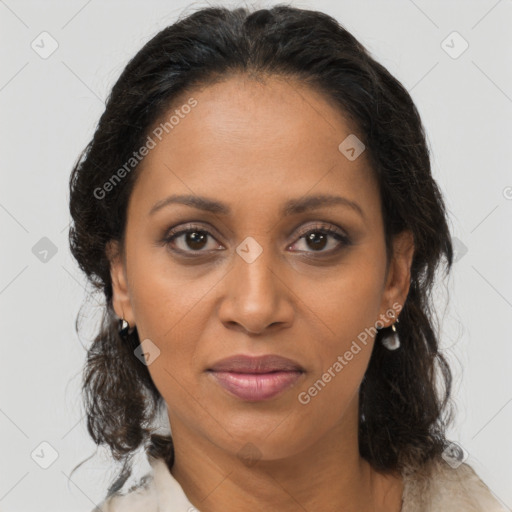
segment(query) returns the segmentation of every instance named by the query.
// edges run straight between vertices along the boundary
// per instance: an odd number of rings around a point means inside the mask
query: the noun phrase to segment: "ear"
[[[132,328],[135,324],[135,319],[130,301],[127,280],[126,265],[124,259],[121,254],[120,250],[119,241],[112,240],[107,243],[106,250],[107,257],[110,263],[110,270],[113,292],[113,306],[116,313],[120,318],[124,318]]]
[[[393,242],[393,252],[389,267],[381,305],[381,319],[386,319],[385,327],[389,326],[395,322],[406,300],[410,286],[411,268],[414,251],[414,236],[410,230],[405,230],[394,236]],[[395,311],[395,317],[390,317],[385,313],[391,309]]]

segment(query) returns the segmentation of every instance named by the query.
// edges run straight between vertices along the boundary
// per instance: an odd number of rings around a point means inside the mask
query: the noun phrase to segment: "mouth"
[[[241,355],[237,355],[220,361],[206,370],[222,388],[232,395],[246,401],[256,401],[267,400],[280,394],[294,385],[304,374],[306,370],[297,363],[289,359],[274,355],[269,355],[257,357]]]

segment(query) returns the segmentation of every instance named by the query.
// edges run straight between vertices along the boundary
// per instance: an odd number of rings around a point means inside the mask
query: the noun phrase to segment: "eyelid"
[[[348,239],[348,235],[342,230],[340,228],[336,227],[331,224],[323,222],[319,222],[313,226],[310,226],[299,231],[297,236],[300,238],[309,233],[317,231],[323,231],[333,235],[339,235],[340,237]]]
[[[345,231],[338,227],[326,222],[318,221],[316,224],[307,226],[299,231],[295,236],[294,241],[287,245],[287,248],[295,244],[306,235],[313,232],[323,232],[338,239],[339,244],[346,246],[351,244],[351,240],[349,236]],[[213,237],[220,245],[222,245],[210,230],[217,232],[213,226],[205,227],[200,225],[200,223],[189,222],[169,229],[165,233],[161,241],[164,245],[169,244],[178,237],[193,231],[205,232],[209,236]],[[297,251],[300,252],[308,252],[322,254],[330,254],[342,248],[339,246],[337,248],[326,251]],[[211,251],[184,251],[177,249],[172,249],[176,252],[194,254],[207,253]]]
[[[187,232],[194,231],[199,231],[208,233],[208,235],[213,236],[214,233],[216,233],[215,237],[221,238],[216,229],[211,225],[206,222],[207,226],[203,226],[199,223],[189,222],[184,224],[180,224],[165,231],[163,238],[164,241],[174,236],[183,234]]]

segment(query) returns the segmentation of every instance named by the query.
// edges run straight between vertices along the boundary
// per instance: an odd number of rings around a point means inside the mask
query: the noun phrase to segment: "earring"
[[[128,340],[130,335],[133,332],[134,328],[130,329],[129,323],[123,318],[118,320],[118,328],[119,334],[123,341],[127,341]]]
[[[391,351],[397,350],[401,345],[395,324],[390,325],[392,333],[385,333],[381,341],[385,348]],[[399,322],[398,317],[395,323]],[[393,317],[395,316],[393,312]]]

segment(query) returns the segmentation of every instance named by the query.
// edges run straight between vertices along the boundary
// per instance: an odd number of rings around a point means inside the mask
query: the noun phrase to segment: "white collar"
[[[158,511],[165,512],[169,511],[176,512],[199,512],[190,502],[178,481],[173,476],[164,460],[160,458],[156,459],[149,457],[149,462],[153,469],[153,480],[150,485],[154,486],[156,493],[156,497],[158,505]]]
[[[471,466],[465,463],[461,464],[457,469],[452,469],[442,460],[432,461],[418,472],[404,474],[404,499],[402,512],[449,510],[462,510],[476,512],[504,512],[505,510],[493,496],[490,490],[482,481]],[[151,473],[147,474],[142,487],[132,493],[114,495],[100,506],[100,510],[107,512],[122,510],[126,512],[201,512],[192,505],[178,481],[173,476],[164,459],[147,456],[147,460],[151,466]]]

